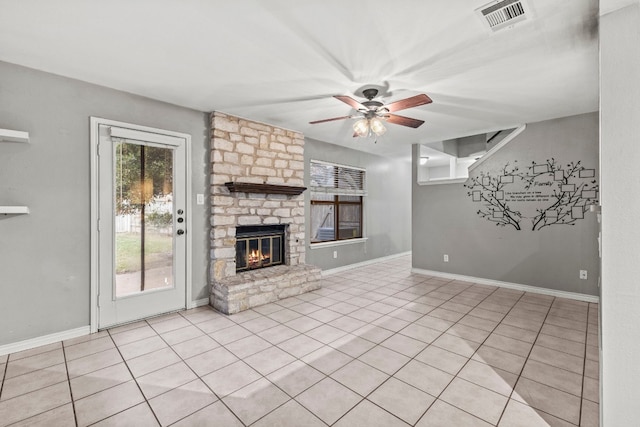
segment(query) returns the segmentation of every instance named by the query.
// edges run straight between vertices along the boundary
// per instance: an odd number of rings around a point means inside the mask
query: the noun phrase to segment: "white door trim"
[[[190,308],[192,304],[192,244],[191,231],[193,231],[191,210],[192,202],[191,175],[191,135],[182,133],[95,117],[90,117],[90,162],[91,174],[90,191],[91,231],[90,235],[91,241],[90,245],[91,249],[90,300],[90,333],[98,332],[98,297],[99,273],[98,264],[99,242],[98,238],[99,196],[98,155],[99,125],[114,126],[131,130],[133,132],[148,132],[157,134],[158,136],[183,138],[186,143],[186,191],[185,198],[187,231],[186,236],[185,297],[185,307]]]

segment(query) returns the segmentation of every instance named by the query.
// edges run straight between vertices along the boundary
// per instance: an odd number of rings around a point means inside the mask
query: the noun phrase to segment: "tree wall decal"
[[[522,216],[521,212],[512,209],[507,201],[505,201],[505,187],[517,176],[518,168],[517,166],[510,167],[508,162],[501,170],[501,174],[497,176],[492,176],[486,172],[481,172],[479,177],[471,178],[471,184],[464,184],[465,187],[471,189],[466,194],[472,197],[473,202],[483,202],[483,208],[477,210],[477,214],[499,226],[512,226],[517,230],[521,230],[520,223]],[[507,180],[501,177],[512,177]]]
[[[598,203],[598,194],[599,188],[594,169],[585,168],[580,161],[572,162],[562,165],[554,157],[538,163],[532,160],[531,164],[522,169],[517,165],[517,161],[507,164],[496,173],[482,172],[464,185],[468,189],[467,194],[475,202],[481,203],[482,207],[476,211],[478,215],[502,227],[511,226],[520,231],[529,219],[531,230],[536,231],[555,225],[574,225],[578,220],[583,219],[590,205]]]

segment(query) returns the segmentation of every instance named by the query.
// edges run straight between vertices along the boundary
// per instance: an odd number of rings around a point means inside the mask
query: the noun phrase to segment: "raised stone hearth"
[[[233,276],[214,282],[212,299],[214,308],[226,314],[233,314],[257,306],[318,289],[321,287],[321,268],[309,265],[298,265],[296,266],[276,266],[258,270],[243,272]]]
[[[211,161],[212,165],[211,186],[211,248],[210,255],[211,305],[222,312],[230,314],[279,299],[320,288],[320,269],[305,264],[305,237],[304,192],[304,137],[300,133],[220,113],[215,111],[211,116]],[[236,273],[236,227],[250,225],[269,225],[284,224],[284,265],[269,267],[254,271]]]

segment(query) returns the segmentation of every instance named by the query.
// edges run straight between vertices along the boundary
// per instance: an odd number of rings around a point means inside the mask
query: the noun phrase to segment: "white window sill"
[[[365,237],[363,238],[358,238],[343,240],[314,243],[310,243],[310,249],[317,249],[329,247],[339,246],[365,242],[369,239]]]

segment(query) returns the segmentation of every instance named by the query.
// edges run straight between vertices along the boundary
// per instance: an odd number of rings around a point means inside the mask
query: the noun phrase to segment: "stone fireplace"
[[[229,314],[319,288],[320,284],[320,269],[305,264],[305,251],[304,178],[304,138],[300,133],[220,113],[215,111],[211,116],[211,216],[210,255],[211,305],[220,311]],[[254,252],[241,255],[243,245],[253,245]],[[282,246],[278,253],[272,252],[274,242]],[[280,230],[276,238],[274,230]]]

